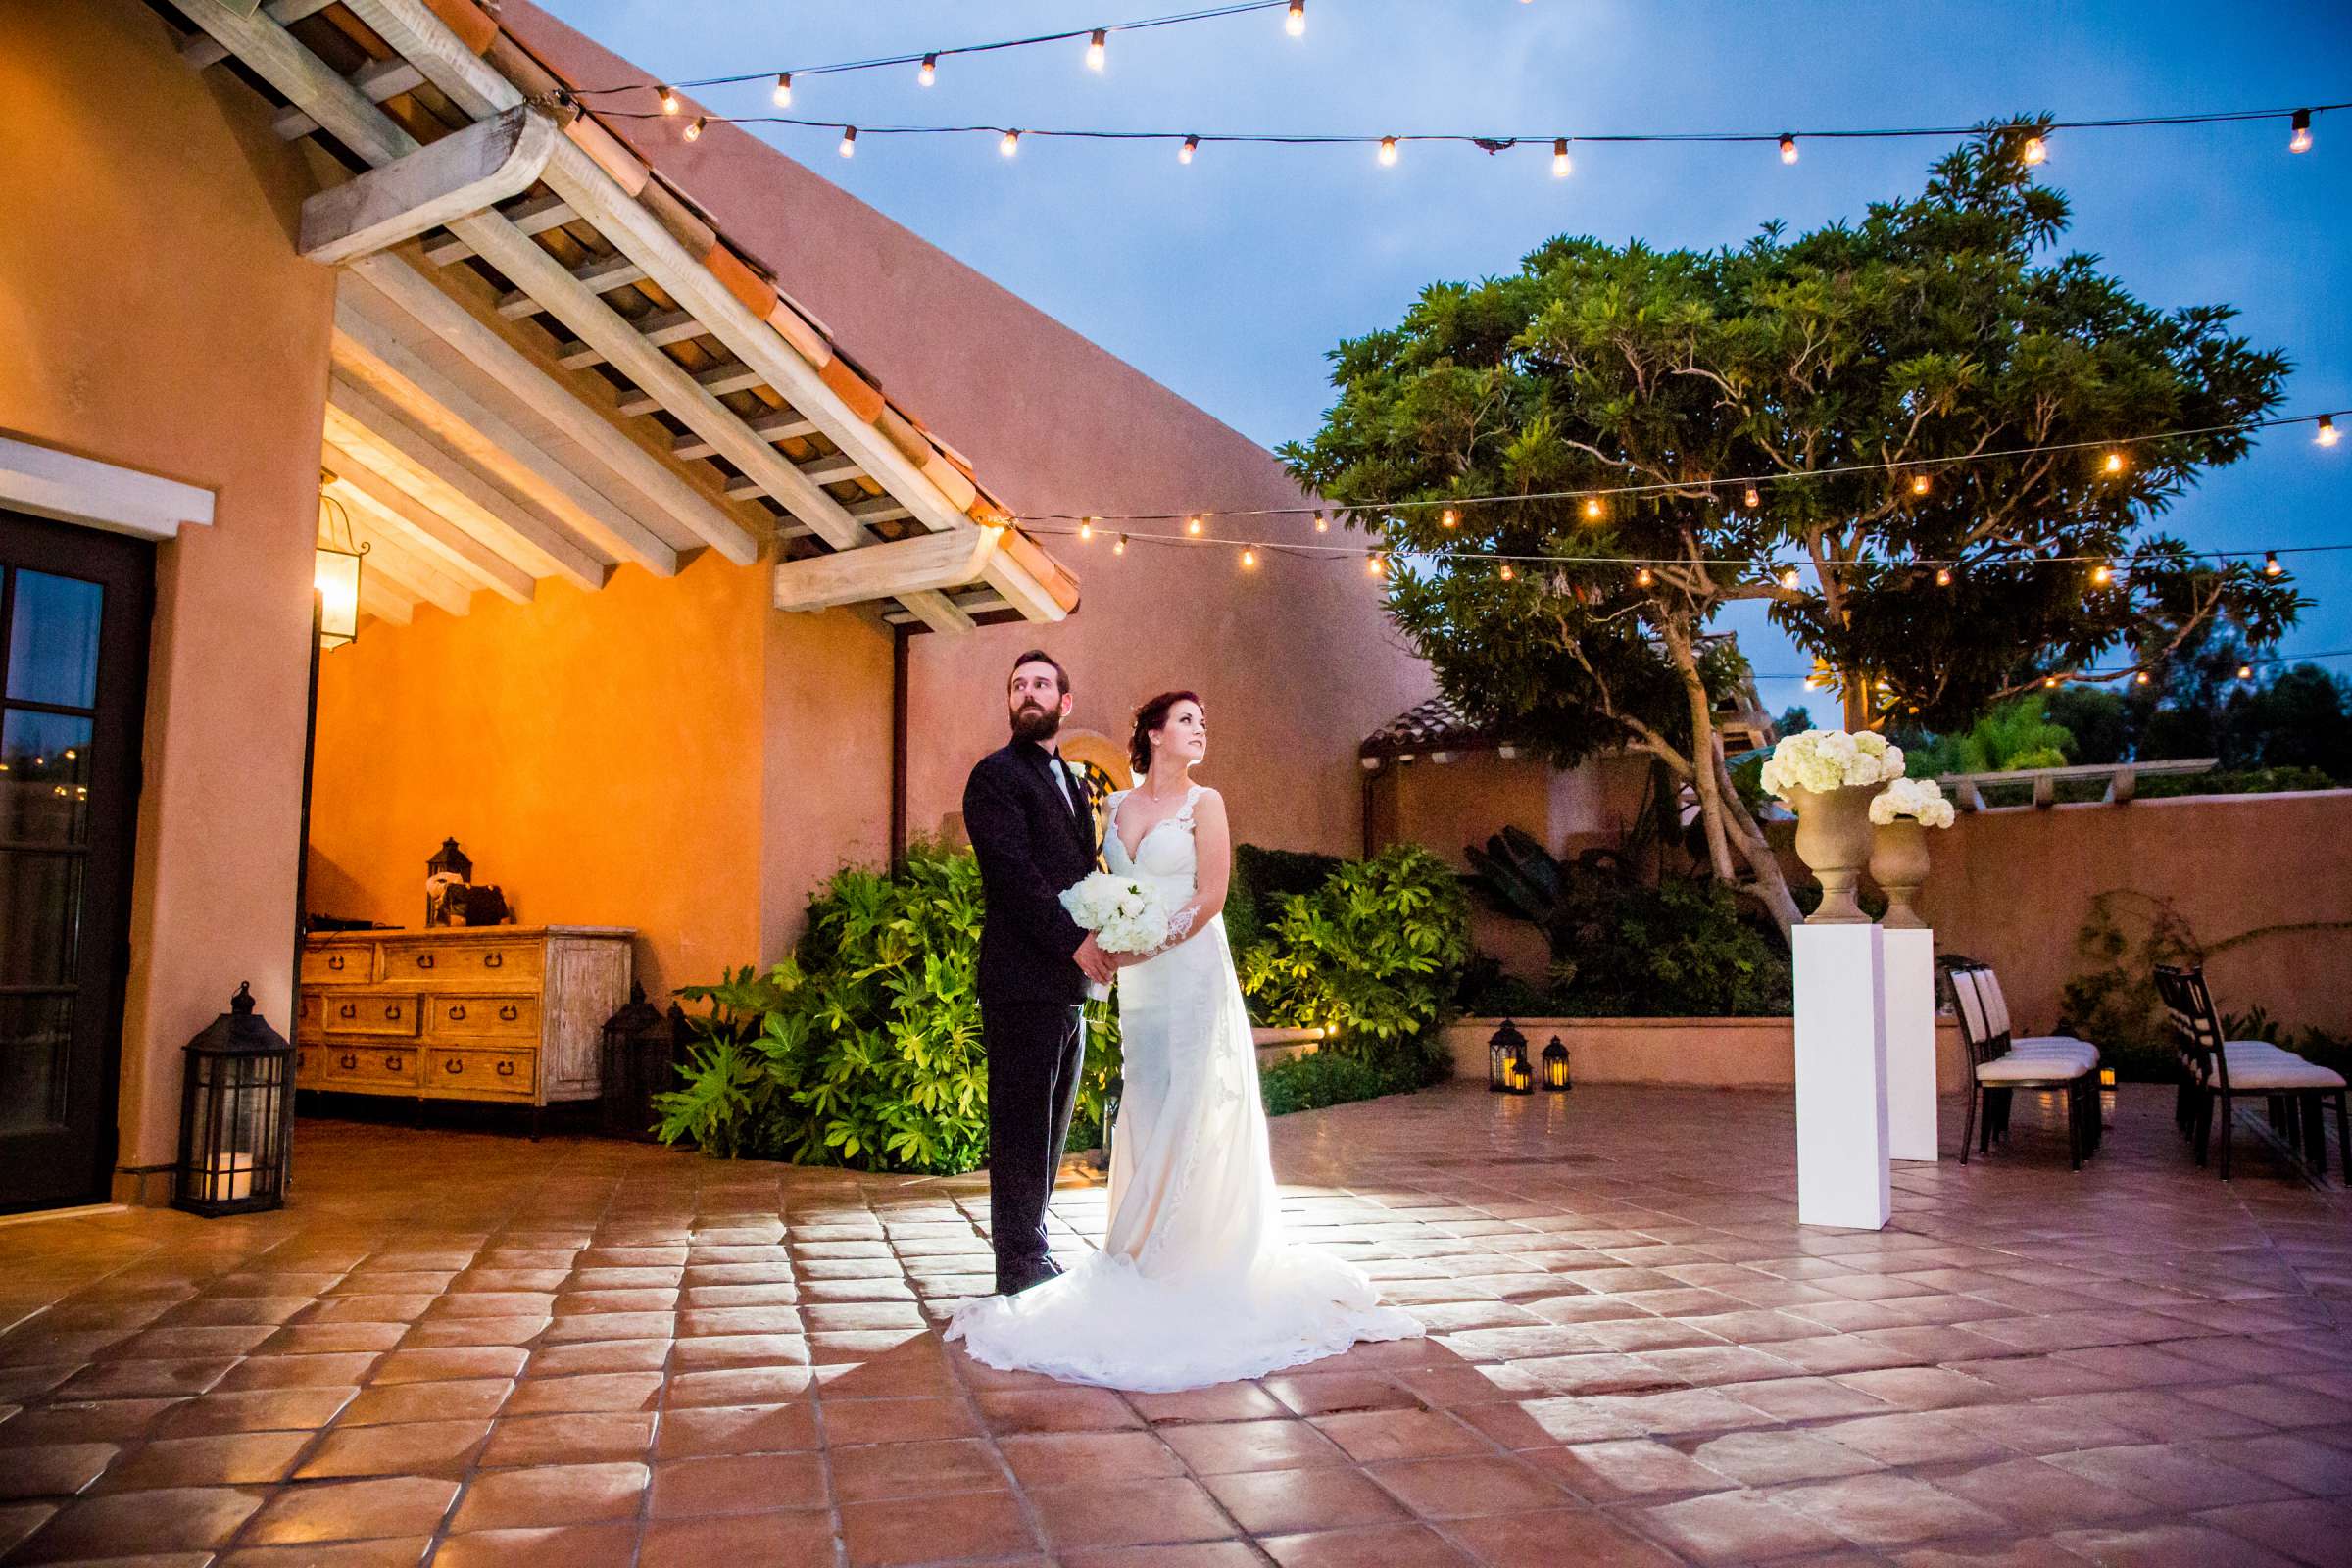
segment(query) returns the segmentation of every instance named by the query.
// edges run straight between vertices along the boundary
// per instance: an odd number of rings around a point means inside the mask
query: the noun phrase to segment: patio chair
[[[2066,1037],[2036,1037],[2022,1047],[2009,1037],[2007,1010],[1987,966],[1956,963],[1946,970],[1971,1065],[1972,1085],[1964,1121],[1960,1161],[1967,1163],[1972,1140],[1987,1154],[1996,1132],[2005,1139],[2012,1096],[2018,1089],[2058,1091],[2065,1096],[2070,1168],[2079,1170],[2084,1155],[2096,1150],[2098,1113],[2096,1086],[2097,1053],[2089,1044]]]
[[[2347,1083],[2341,1074],[2265,1041],[2226,1041],[2201,967],[2159,965],[2154,975],[2189,1077],[2190,1110],[2197,1164],[2205,1165],[2218,1102],[2220,1129],[2220,1177],[2226,1181],[2230,1175],[2234,1100],[2241,1096],[2261,1096],[2272,1102],[2274,1123],[2285,1134],[2290,1153],[2302,1149],[2316,1177],[2326,1179],[2325,1108],[2332,1102],[2346,1184],[2352,1185],[2352,1126],[2346,1120]]]

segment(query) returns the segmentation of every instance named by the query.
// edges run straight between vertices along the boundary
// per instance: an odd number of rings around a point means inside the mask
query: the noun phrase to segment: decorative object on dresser
[[[514,918],[500,887],[470,885],[471,860],[465,856],[454,837],[445,837],[443,846],[427,862],[425,926],[430,927],[470,927],[511,923]]]
[[[291,1127],[291,1045],[256,1013],[248,982],[240,984],[229,1007],[186,1045],[173,1206],[208,1217],[282,1207]]]
[[[546,1103],[600,1098],[601,1027],[630,993],[631,928],[564,926],[489,928],[317,933],[305,938],[295,1034],[295,1080],[297,1088],[529,1105],[533,1138]]]

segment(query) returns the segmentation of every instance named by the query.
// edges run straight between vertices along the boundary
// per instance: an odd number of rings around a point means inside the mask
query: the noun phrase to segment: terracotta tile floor
[[[2125,1089],[2101,1158],[2070,1175],[2049,1104],[2021,1103],[2011,1146],[1973,1165],[1898,1166],[1896,1222],[1880,1235],[1800,1230],[1792,1221],[1792,1103],[1784,1096],[1594,1088],[1518,1101],[1459,1087],[1277,1121],[1276,1153],[1298,1230],[1359,1260],[1433,1332],[1242,1386],[1134,1397],[994,1372],[942,1346],[936,1319],[988,1279],[982,1181],[888,1179],[717,1162],[640,1146],[307,1121],[299,1129],[297,1200],[281,1214],[209,1222],[158,1211],[0,1226],[0,1561],[256,1565],[880,1565],[986,1561],[1098,1568],[1802,1561],[1921,1564],[2352,1563],[2352,1210],[2338,1186],[2312,1187],[2248,1119],[2231,1185],[2191,1167],[2160,1090]],[[1104,1193],[1074,1170],[1055,1206],[1065,1251],[1101,1227]]]

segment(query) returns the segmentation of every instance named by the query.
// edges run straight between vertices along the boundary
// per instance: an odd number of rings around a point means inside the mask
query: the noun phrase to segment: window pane
[[[12,709],[0,716],[0,840],[78,845],[85,842],[91,800],[90,719]]]
[[[66,1118],[67,1073],[74,1001],[66,996],[0,997],[0,1134],[24,1133],[63,1122]]]
[[[8,698],[89,709],[94,705],[103,589],[100,584],[18,568],[9,631]]]
[[[75,855],[0,851],[0,986],[56,986],[75,983],[74,959],[78,929],[83,858]]]

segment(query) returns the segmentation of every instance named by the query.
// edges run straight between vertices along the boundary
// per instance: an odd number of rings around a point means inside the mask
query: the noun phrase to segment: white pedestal
[[[1937,1079],[1934,932],[1930,929],[1883,929],[1888,1137],[1888,1154],[1891,1159],[1934,1162],[1938,1158]]]
[[[1803,1224],[1876,1230],[1890,1217],[1884,953],[1881,928],[1874,923],[1797,927],[1793,934],[1795,1068],[1798,1152],[1798,1221]]]

